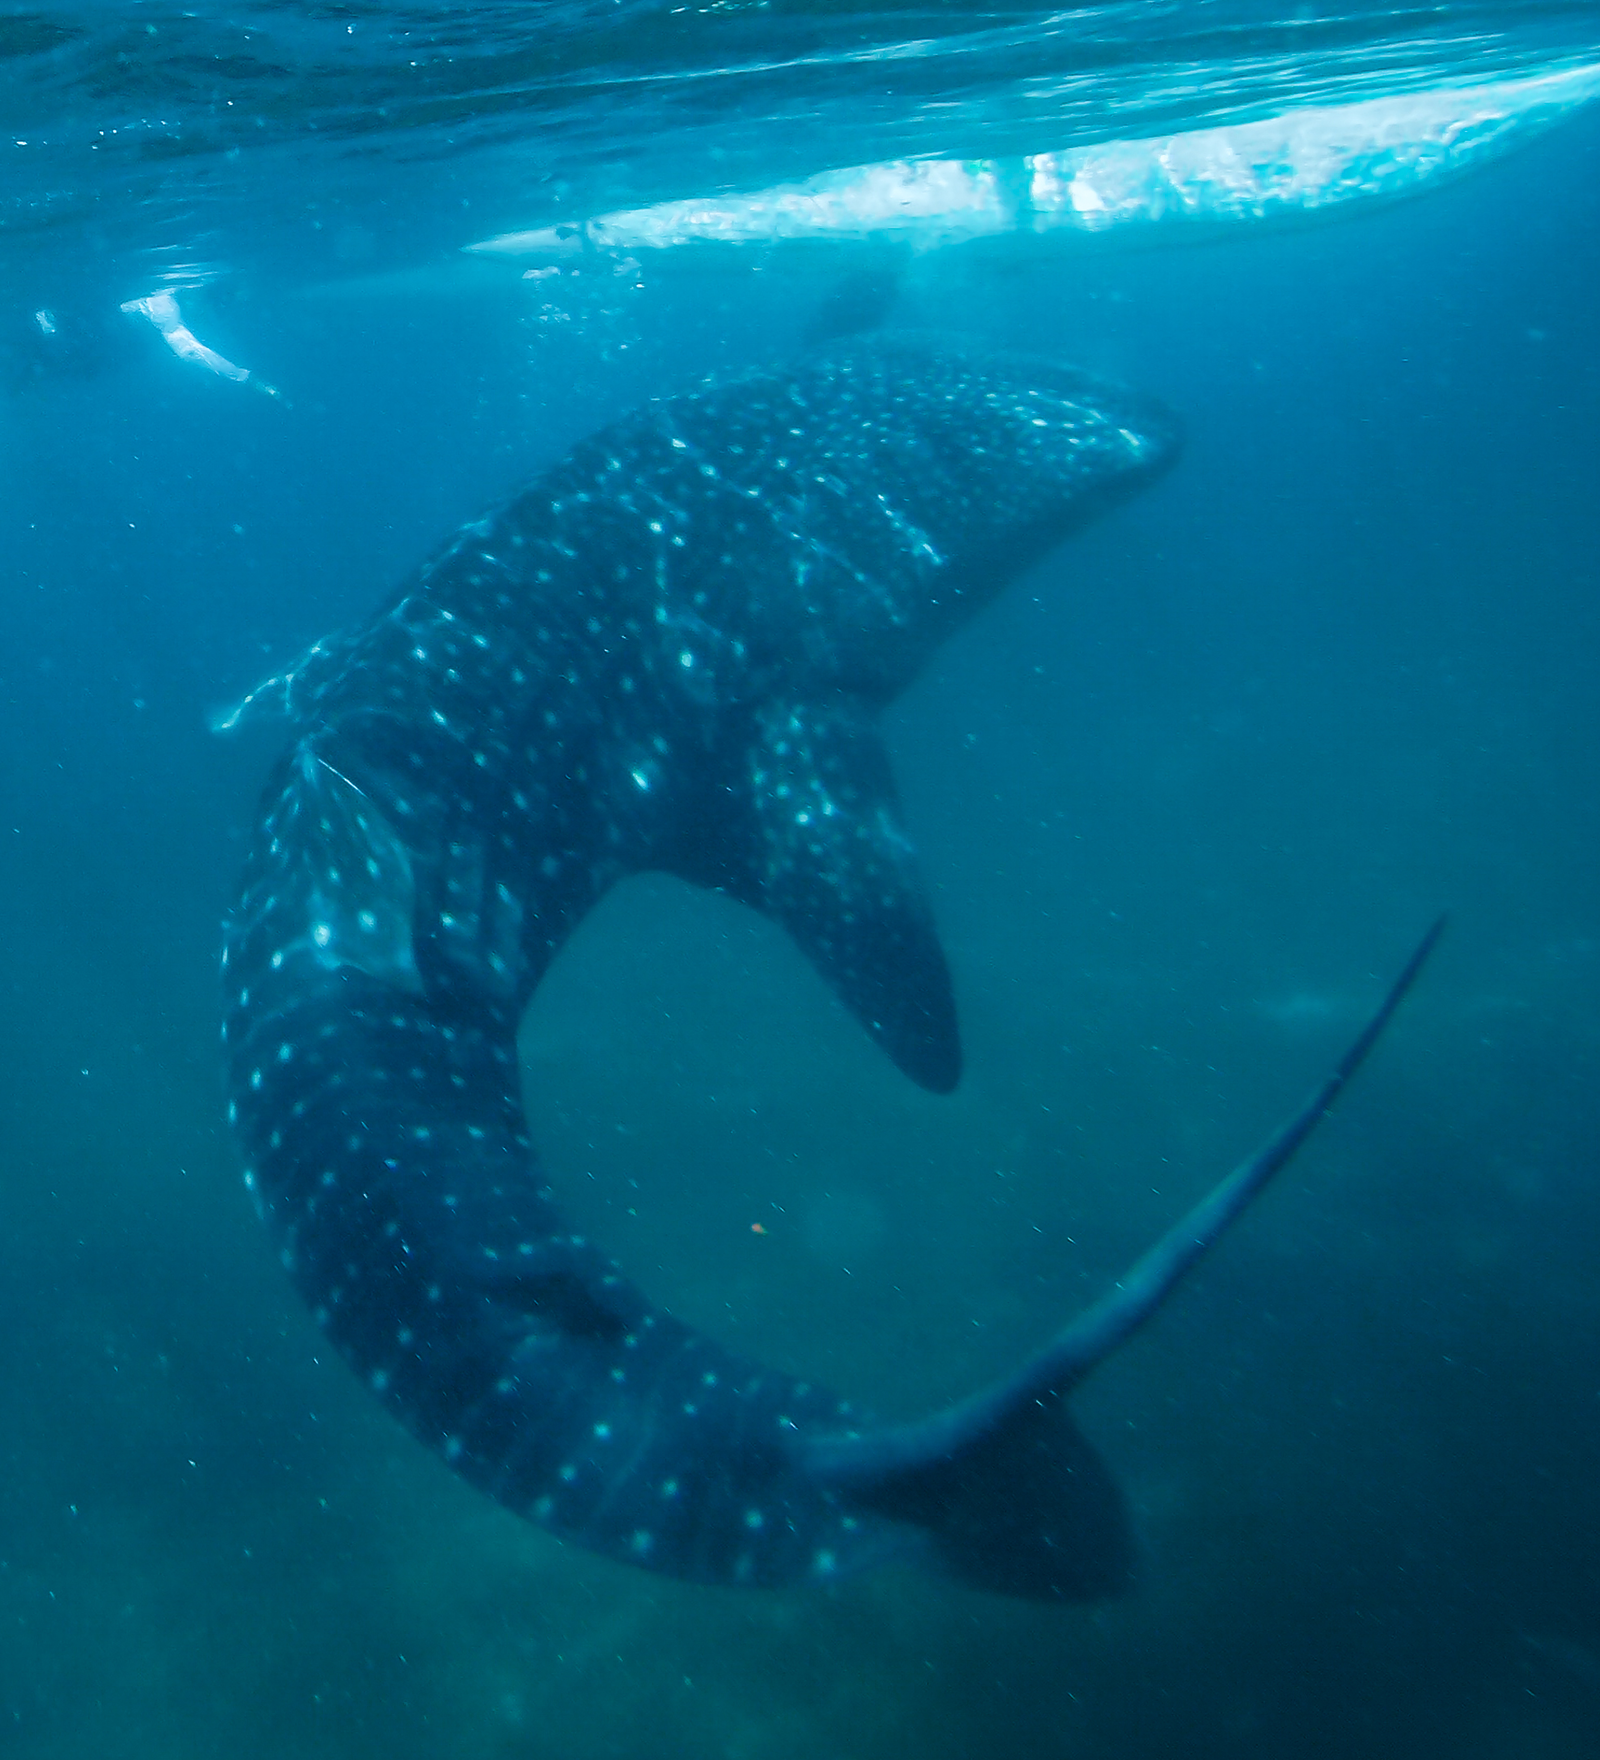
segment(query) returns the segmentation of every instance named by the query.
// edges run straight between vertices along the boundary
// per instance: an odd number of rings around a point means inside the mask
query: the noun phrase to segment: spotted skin
[[[325,645],[256,696],[291,711],[297,738],[275,769],[224,954],[231,1110],[256,1200],[317,1322],[390,1411],[470,1482],[560,1536],[610,1556],[703,1582],[770,1585],[825,1579],[873,1560],[941,1520],[925,1491],[833,1483],[812,1468],[805,1441],[857,1427],[844,1401],[744,1360],[655,1307],[558,1213],[530,1143],[520,1097],[515,1033],[531,992],[574,926],[618,878],[663,869],[742,898],[788,928],[868,1031],[911,1076],[939,1092],[954,1086],[961,1065],[949,981],[873,722],[951,630],[1076,526],[1165,467],[1176,446],[1170,420],[1142,400],[1065,368],[879,341],[651,403],[586,440],[525,493],[458,535],[355,637]]]

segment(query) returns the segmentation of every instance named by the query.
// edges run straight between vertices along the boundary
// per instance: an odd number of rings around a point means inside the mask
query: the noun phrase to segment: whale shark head
[[[697,586],[706,623],[747,632],[748,658],[764,692],[788,684],[812,696],[833,688],[881,707],[916,677],[938,645],[1014,578],[1079,528],[1171,466],[1181,444],[1177,420],[1155,401],[1061,363],[973,354],[911,336],[821,351],[795,373],[743,375],[657,407],[666,444],[701,481],[692,501],[662,485],[664,498],[704,519],[706,488],[725,487],[724,552],[698,559]],[[774,547],[780,566],[762,566]]]

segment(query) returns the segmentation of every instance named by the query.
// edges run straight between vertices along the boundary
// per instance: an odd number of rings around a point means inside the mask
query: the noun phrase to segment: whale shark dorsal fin
[[[855,1018],[908,1076],[933,1092],[949,1092],[961,1076],[961,1053],[950,975],[910,842],[900,825],[898,803],[886,751],[868,705],[840,694],[818,703],[768,703],[758,713],[741,786],[747,790],[744,849],[734,851],[724,885],[785,928]]]

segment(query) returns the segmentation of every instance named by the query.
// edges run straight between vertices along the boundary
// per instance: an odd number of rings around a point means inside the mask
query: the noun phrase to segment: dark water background
[[[1127,253],[1085,252],[922,284],[896,316],[1062,353],[1163,396],[1189,425],[1179,470],[1033,574],[947,651],[891,715],[893,754],[957,978],[969,1072],[953,1099],[916,1093],[876,1056],[784,941],[734,908],[667,881],[634,880],[589,920],[536,999],[523,1041],[534,1127],[563,1197],[657,1298],[739,1346],[904,1414],[972,1388],[1039,1342],[1303,1094],[1436,907],[1453,908],[1451,938],[1347,1105],[1166,1315],[1084,1391],[1079,1410],[1132,1494],[1148,1554],[1142,1588],[1103,1610],[1049,1612],[886,1572],[821,1595],[688,1589],[567,1551],[476,1496],[396,1429],[325,1349],[256,1228],[219,1115],[217,934],[275,734],[214,739],[205,719],[309,638],[359,617],[442,536],[639,395],[794,345],[814,291],[713,270],[598,299],[562,325],[528,285],[334,294],[240,277],[184,301],[197,331],[287,388],[287,405],[181,367],[147,330],[115,331],[71,373],[17,376],[0,399],[0,1072],[0,1755],[721,1758],[1016,1756],[1588,1760],[1600,1747],[1599,1027],[1600,555],[1600,123],[1591,117],[1426,200],[1321,229]]]

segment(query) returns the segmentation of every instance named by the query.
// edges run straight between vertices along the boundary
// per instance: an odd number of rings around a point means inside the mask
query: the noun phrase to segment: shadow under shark
[[[914,1081],[947,1092],[961,1072],[951,984],[874,722],[950,631],[1072,531],[1167,468],[1178,449],[1173,420],[1150,402],[1064,367],[879,339],[649,404],[591,437],[505,508],[463,530],[356,636],[321,645],[243,705],[286,708],[298,734],[274,772],[224,957],[231,1108],[255,1198],[319,1324],[392,1413],[474,1485],[560,1536],[613,1557],[700,1582],[769,1585],[824,1580],[906,1552],[983,1589],[1053,1601],[1105,1597],[1128,1584],[1135,1551],[1121,1494],[1067,1412],[1067,1395],[1140,1323],[1306,1137],[1376,1039],[1432,944],[1434,929],[1324,1087],[1278,1136],[1187,1215],[1110,1293],[1007,1381],[920,1423],[871,1426],[831,1393],[742,1360],[650,1303],[558,1214],[528,1138],[520,1096],[516,1028],[543,971],[578,921],[621,876],[661,868],[742,899],[788,929],[870,1034]]]

